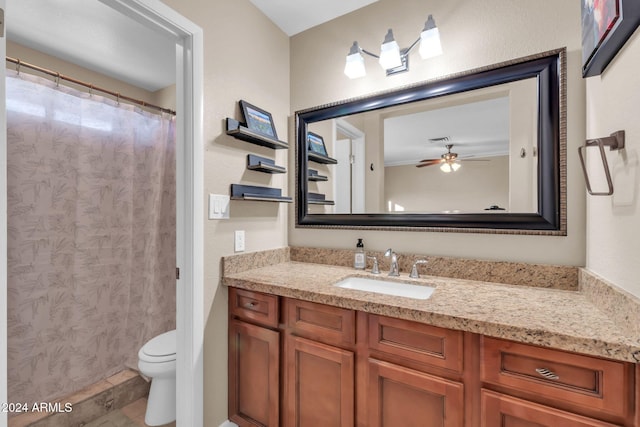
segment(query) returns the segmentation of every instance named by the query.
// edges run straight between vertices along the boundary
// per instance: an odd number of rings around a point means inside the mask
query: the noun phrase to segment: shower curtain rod
[[[57,82],[60,80],[65,80],[81,86],[87,87],[91,91],[95,90],[116,97],[117,101],[124,100],[144,107],[158,110],[173,115],[177,113],[173,110],[154,105],[138,99],[133,98],[123,95],[118,92],[114,92],[107,89],[101,88],[90,83],[87,83],[48,69],[36,65],[21,61],[20,59],[14,58],[7,56],[6,61],[16,64],[16,70],[19,74],[21,67],[29,68],[49,75],[55,77]]]

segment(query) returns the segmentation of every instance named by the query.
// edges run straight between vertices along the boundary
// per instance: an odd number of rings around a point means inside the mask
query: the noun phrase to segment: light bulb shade
[[[440,167],[440,170],[443,172],[448,173],[457,171],[461,166],[462,165],[458,162],[452,161],[454,162],[450,162],[446,161],[448,162],[443,162]]]
[[[438,28],[436,26],[432,15],[429,15],[428,19],[425,24],[425,26],[420,36],[421,41],[419,51],[420,54],[423,59],[431,58],[442,54],[442,50]]]
[[[399,67],[402,63],[399,45],[395,40],[391,29],[389,29],[381,46],[381,50],[380,55],[379,62],[383,69],[387,70],[392,68]]]
[[[360,48],[357,42],[358,41],[354,41],[346,58],[346,62],[344,72],[350,79],[353,79],[365,76],[366,72],[364,64],[364,58],[360,52]]]
[[[450,164],[446,162],[445,162],[441,164],[440,169],[442,172],[449,173],[453,171],[453,170]]]
[[[359,53],[347,55],[344,73],[351,79],[363,77],[367,74],[366,73],[363,56]]]

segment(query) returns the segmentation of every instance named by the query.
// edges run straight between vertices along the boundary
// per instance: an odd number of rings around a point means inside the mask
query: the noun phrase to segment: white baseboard
[[[224,422],[218,427],[239,427],[236,424],[228,420]]]

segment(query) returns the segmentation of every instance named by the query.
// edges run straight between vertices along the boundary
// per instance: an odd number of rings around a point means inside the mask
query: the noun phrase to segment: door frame
[[[203,153],[203,33],[202,29],[158,0],[99,0],[105,4],[148,27],[169,35],[176,40],[176,118],[176,204],[177,266],[180,270],[180,279],[176,281],[176,327],[177,331],[176,402],[177,425],[203,427],[203,365],[204,319],[203,294],[204,283],[203,228]],[[6,120],[2,120],[0,126],[0,225],[0,273],[2,277],[0,289],[0,372],[6,372],[7,350],[7,309],[6,302],[7,292],[6,167]],[[3,70],[0,74],[0,116],[5,117],[4,98],[5,79]],[[0,401],[7,402],[6,375],[0,375]],[[6,55],[6,38],[0,39],[0,54]],[[7,424],[6,414],[0,412],[0,427]],[[0,6],[6,11],[5,0],[0,0]]]
[[[366,208],[365,205],[365,161],[366,157],[365,144],[365,139],[366,135],[363,131],[352,125],[344,119],[340,118],[335,121],[335,132],[340,132],[351,139],[351,154],[356,160],[352,163],[351,180],[351,213],[365,213]]]
[[[6,116],[6,100],[5,67],[0,67],[0,402],[8,403],[7,384],[7,313],[7,200],[7,139]],[[3,22],[0,22],[0,57],[6,57],[6,0],[0,0],[0,9],[3,11],[0,16]],[[6,411],[0,411],[0,426],[4,427],[8,423]]]

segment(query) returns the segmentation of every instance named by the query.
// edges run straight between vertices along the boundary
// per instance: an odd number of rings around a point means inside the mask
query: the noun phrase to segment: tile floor
[[[118,410],[113,411],[85,425],[85,427],[144,427],[148,426],[144,422],[144,418],[147,402],[146,398],[141,398]],[[173,422],[165,425],[162,427],[175,427],[177,423]]]

